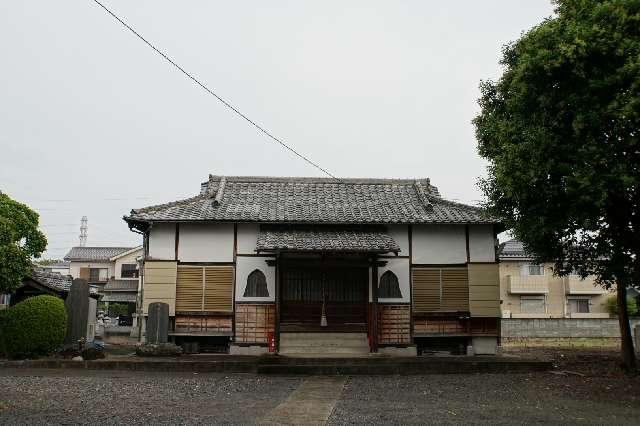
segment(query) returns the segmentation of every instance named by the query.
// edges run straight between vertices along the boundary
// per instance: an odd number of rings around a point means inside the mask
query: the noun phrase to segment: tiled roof
[[[486,216],[479,208],[441,199],[436,187],[432,186],[428,179],[415,180],[405,179],[344,179],[338,180],[325,178],[233,177],[210,176],[209,180],[201,185],[200,194],[184,200],[134,210],[124,219],[130,222],[219,221],[285,223],[379,224],[394,223],[499,223],[496,219]]]
[[[499,255],[500,259],[520,259],[525,260],[530,259],[533,257],[526,253],[523,246],[523,243],[517,240],[513,239],[501,244],[500,249]]]
[[[368,227],[354,228],[330,226],[302,227],[290,227],[286,226],[262,225],[258,234],[256,249],[260,251],[288,250],[295,251],[367,252],[375,252],[384,253],[393,252],[397,253],[401,250],[395,240],[381,227]]]
[[[71,286],[72,281],[72,277],[68,275],[63,275],[59,273],[49,272],[33,269],[31,275],[31,279],[39,283],[44,286],[56,291],[68,292]]]
[[[38,283],[55,291],[69,293],[73,278],[69,275],[65,275],[55,272],[44,271],[34,267],[31,272],[30,279]],[[92,295],[97,295],[97,287],[89,285],[89,293]]]
[[[135,303],[137,299],[137,295],[125,292],[121,292],[117,293],[109,293],[104,295],[101,300],[103,302],[128,302]]]
[[[120,292],[125,291],[130,291],[137,292],[138,286],[138,280],[113,279],[108,281],[105,285],[102,290],[104,292],[116,291]]]
[[[74,247],[65,255],[64,260],[71,261],[101,261],[108,262],[110,258],[127,251],[131,250],[136,247]]]

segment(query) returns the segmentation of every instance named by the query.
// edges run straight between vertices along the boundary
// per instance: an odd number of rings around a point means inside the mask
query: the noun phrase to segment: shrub
[[[614,315],[618,315],[617,296],[611,296],[607,301],[608,309],[610,314]],[[631,297],[627,297],[627,307],[628,315],[630,316],[634,315],[638,312],[638,308],[635,299]]]
[[[44,295],[27,299],[5,310],[2,315],[0,325],[0,349],[11,358],[27,358],[48,355],[60,347],[63,343],[66,332],[67,317],[63,300],[52,296]]]

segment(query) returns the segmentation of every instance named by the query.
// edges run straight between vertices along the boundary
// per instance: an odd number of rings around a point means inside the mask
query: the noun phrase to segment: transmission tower
[[[88,221],[87,216],[83,216],[81,220],[80,234],[79,237],[79,245],[82,247],[86,246],[88,229]]]

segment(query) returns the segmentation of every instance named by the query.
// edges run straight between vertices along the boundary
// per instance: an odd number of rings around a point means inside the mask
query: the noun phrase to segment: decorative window
[[[106,268],[90,268],[89,271],[89,281],[92,282],[106,282],[108,279],[108,269]]]
[[[522,275],[527,276],[543,276],[544,274],[544,267],[543,265],[533,264],[526,264],[521,267],[522,269],[521,268]]]
[[[521,313],[528,313],[543,314],[546,312],[545,305],[545,296],[521,296]]]
[[[380,277],[379,291],[378,298],[402,298],[402,294],[400,290],[397,276],[391,271],[387,271]]]
[[[121,277],[124,278],[138,278],[139,276],[139,272],[136,264],[122,264],[121,267]]]
[[[247,283],[243,297],[269,297],[269,295],[267,287],[266,278],[263,272],[257,269],[250,273],[247,279]]]
[[[569,310],[570,313],[590,313],[590,298],[576,298],[568,300]]]

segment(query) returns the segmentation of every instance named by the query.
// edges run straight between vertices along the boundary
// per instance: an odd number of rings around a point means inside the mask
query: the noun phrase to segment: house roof
[[[68,292],[71,286],[72,281],[72,277],[68,275],[63,275],[59,273],[43,271],[34,269],[31,273],[31,279],[52,290],[62,292]]]
[[[331,226],[301,227],[262,225],[258,234],[256,251],[275,251],[279,250],[292,251],[303,251],[307,252],[316,251],[349,252],[375,252],[384,253],[393,252],[397,253],[401,250],[395,240],[385,232],[384,227],[366,227],[362,228]]]
[[[128,291],[137,292],[138,286],[138,280],[113,279],[108,281],[105,285],[102,290],[104,292],[110,292],[115,291],[119,292]]]
[[[133,254],[137,252],[142,252],[142,245],[138,246],[137,246],[113,256],[108,260],[113,261],[114,261],[125,256],[127,256]]]
[[[72,281],[72,277],[69,275],[65,275],[55,272],[49,272],[36,269],[32,269],[29,279],[32,281],[58,293],[66,293],[70,291]],[[89,292],[91,296],[97,297],[97,289],[93,286],[89,286]]]
[[[523,243],[517,240],[514,239],[507,241],[500,246],[499,257],[502,260],[527,260],[532,259],[532,256],[525,251],[524,248]]]
[[[126,302],[135,303],[137,300],[137,295],[125,292],[120,292],[116,293],[109,293],[104,295],[101,300],[103,302]]]
[[[291,177],[234,177],[210,176],[209,180],[201,184],[200,193],[191,198],[133,210],[124,219],[130,223],[202,221],[289,223],[371,224],[402,223],[499,223],[496,219],[486,215],[480,208],[445,200],[440,195],[436,187],[431,185],[429,179],[342,179]]]
[[[65,255],[64,260],[71,261],[98,261],[107,262],[111,261],[111,258],[128,251],[130,251],[138,247],[72,247],[70,251]]]

